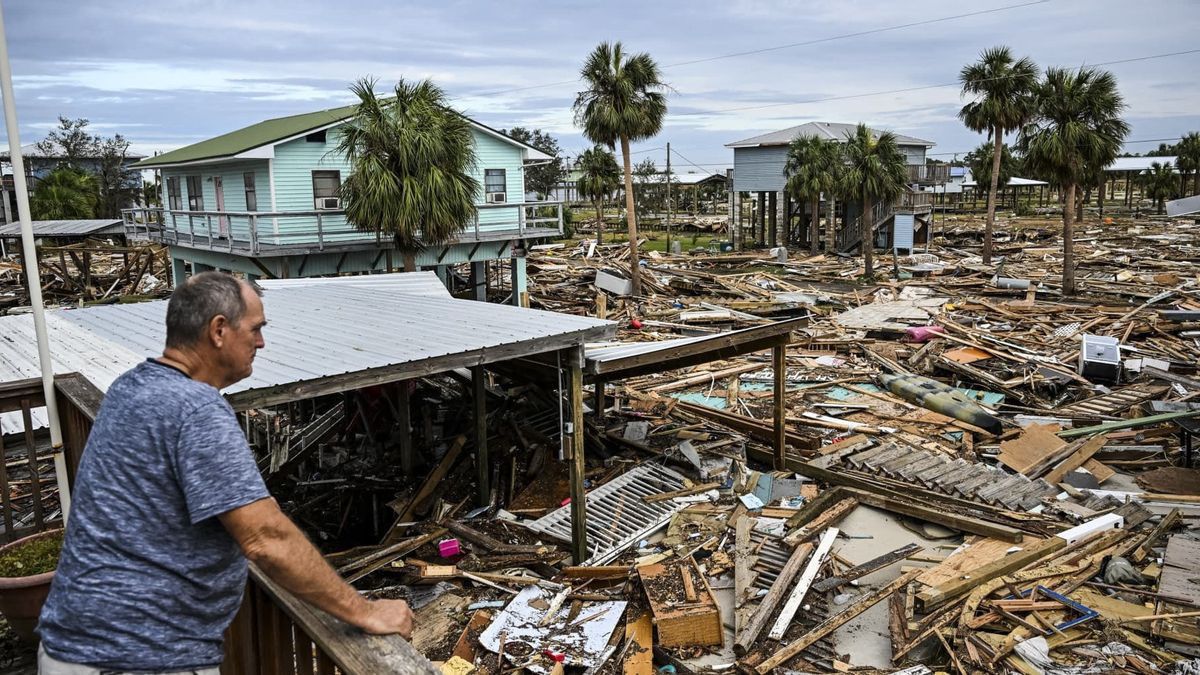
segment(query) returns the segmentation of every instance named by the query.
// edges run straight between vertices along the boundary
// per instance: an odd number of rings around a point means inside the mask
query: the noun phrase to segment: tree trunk
[[[405,251],[402,253],[404,272],[414,272],[418,270],[415,262],[415,254],[409,251]]]
[[[860,245],[862,248],[865,267],[865,275],[868,280],[873,279],[873,220],[871,216],[873,209],[873,205],[870,200],[864,197],[860,216],[861,232],[861,240]]]
[[[826,239],[826,253],[834,253],[836,250],[836,201],[831,195],[829,199],[829,203],[827,220]]]
[[[596,227],[597,231],[597,245],[602,244],[603,214],[601,203],[597,200],[594,204],[596,209],[597,219],[597,223]]]
[[[1074,273],[1074,261],[1073,240],[1075,195],[1077,187],[1075,183],[1071,182],[1066,185],[1065,190],[1063,209],[1063,244],[1064,248],[1062,294],[1069,296],[1075,294]]]
[[[809,243],[811,255],[816,255],[819,250],[819,246],[818,242],[820,234],[819,219],[819,209],[820,201],[819,195],[813,198],[812,203],[811,219],[809,225]]]
[[[992,168],[988,197],[982,258],[985,265],[990,265],[993,251],[993,234],[998,186],[998,181],[1002,154],[1003,138],[1001,129],[997,127],[993,131],[994,138]]]
[[[641,295],[640,290],[640,270],[638,254],[638,236],[632,179],[632,172],[630,156],[630,143],[627,136],[621,136],[621,145],[624,167],[624,179],[626,203],[626,215],[630,252],[631,294],[636,297]]]

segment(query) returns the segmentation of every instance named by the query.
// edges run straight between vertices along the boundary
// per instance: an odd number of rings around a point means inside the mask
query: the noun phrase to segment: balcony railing
[[[309,605],[251,566],[246,593],[235,619],[225,634],[225,657],[220,669],[224,675],[374,675],[378,673],[409,673],[421,675],[437,675],[439,671],[399,635],[371,636]],[[0,470],[0,487],[4,498],[0,507],[0,543],[61,525],[61,514],[38,511],[28,503],[31,497],[51,503],[58,488],[49,477],[53,472],[51,459],[43,453],[26,452],[30,473],[28,490],[19,490]],[[78,373],[55,377],[55,389],[61,420],[68,481],[74,485],[75,474],[104,394]],[[28,430],[32,409],[45,405],[40,379],[29,379],[0,385],[0,412],[20,411]],[[0,444],[0,468],[15,464]],[[32,429],[23,435],[26,449],[36,445]]]
[[[950,174],[950,164],[922,164],[907,166],[908,179],[908,183],[934,184],[940,184],[949,182]]]
[[[281,211],[273,212],[169,210],[160,208],[130,208],[122,211],[127,237],[177,246],[251,255],[285,255],[290,253],[369,248],[385,244],[379,233],[362,231],[346,220],[343,210]],[[458,238],[464,242],[556,236],[563,232],[563,202],[547,202],[478,204],[476,216]],[[493,211],[505,215],[500,217],[492,216]]]

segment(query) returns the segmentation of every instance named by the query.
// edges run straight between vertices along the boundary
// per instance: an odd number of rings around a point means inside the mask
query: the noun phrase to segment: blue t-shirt
[[[215,516],[269,496],[234,412],[216,389],[156,361],[146,361],[117,378],[106,393],[79,467],[63,551],[38,628],[46,653],[57,660],[107,669],[144,671],[200,669],[220,664],[223,653],[222,636],[239,607],[247,578],[247,564],[238,546]]]

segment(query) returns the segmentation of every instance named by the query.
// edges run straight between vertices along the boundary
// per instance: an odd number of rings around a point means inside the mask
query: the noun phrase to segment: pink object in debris
[[[910,327],[905,329],[905,342],[916,343],[921,343],[926,342],[944,332],[943,326],[938,325],[932,325],[920,327]]]
[[[446,558],[452,557],[460,554],[461,552],[460,542],[457,539],[451,538],[438,542],[438,550],[441,557]]]

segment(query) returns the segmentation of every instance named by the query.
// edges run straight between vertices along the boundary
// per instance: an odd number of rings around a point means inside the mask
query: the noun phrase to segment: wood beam
[[[413,468],[413,446],[411,430],[411,405],[409,387],[410,381],[400,381],[398,385],[398,422],[400,429],[400,451],[401,469],[406,476],[411,476]]]
[[[581,347],[571,351],[569,358],[565,359],[568,364],[568,382],[571,417],[570,436],[570,474],[569,478],[571,503],[572,537],[572,551],[575,564],[582,564],[588,557],[586,522],[586,495],[584,480],[586,470],[584,448],[583,395],[582,391],[583,381],[582,364],[583,356]]]

